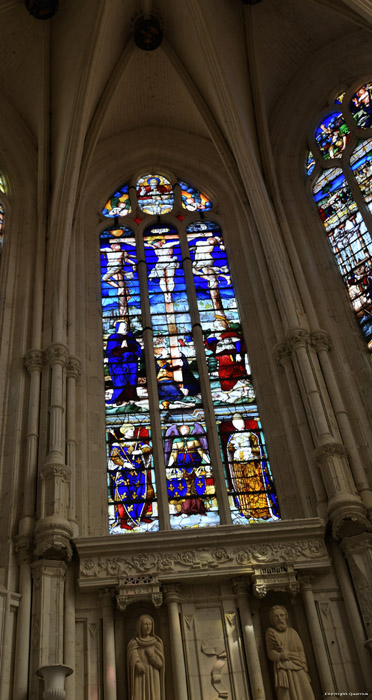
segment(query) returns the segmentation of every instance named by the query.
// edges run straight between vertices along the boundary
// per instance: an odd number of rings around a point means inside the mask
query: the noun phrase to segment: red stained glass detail
[[[135,217],[137,218],[134,218],[134,221],[137,225],[141,223],[143,219],[139,217]]]

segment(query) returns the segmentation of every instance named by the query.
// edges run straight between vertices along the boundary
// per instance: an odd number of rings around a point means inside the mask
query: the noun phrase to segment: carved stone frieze
[[[254,542],[240,546],[232,545],[206,548],[201,547],[172,550],[161,549],[94,555],[83,555],[80,550],[80,569],[79,584],[82,589],[95,587],[99,581],[111,580],[113,585],[124,577],[140,576],[158,576],[162,582],[167,583],[175,576],[187,574],[188,579],[197,578],[198,574],[207,572],[209,576],[219,576],[224,572],[234,577],[254,574],[255,567],[266,565],[270,567],[277,564],[294,565],[297,569],[303,566],[328,566],[328,554],[322,537],[306,538],[301,539],[294,537],[292,541]],[[268,576],[274,576],[271,570]],[[285,576],[290,571],[287,567]]]

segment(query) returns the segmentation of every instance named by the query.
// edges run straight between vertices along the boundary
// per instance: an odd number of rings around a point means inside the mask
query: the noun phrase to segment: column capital
[[[286,343],[280,343],[274,346],[273,355],[275,361],[277,365],[285,366],[287,364],[291,362],[291,351],[289,345]]]
[[[69,356],[67,347],[61,343],[54,343],[49,346],[46,350],[45,354],[50,366],[54,366],[55,364],[59,364],[65,366]]]
[[[297,349],[301,347],[307,347],[310,339],[310,335],[308,331],[300,327],[292,329],[287,335],[287,341],[289,345],[292,349]]]
[[[315,577],[309,574],[301,574],[299,577],[299,581],[301,590],[313,590],[313,585],[315,578]]]
[[[331,338],[328,332],[321,329],[319,329],[311,333],[310,338],[310,342],[317,352],[323,350],[327,351],[327,352],[331,350],[332,346]]]
[[[50,515],[38,521],[35,528],[35,538],[36,542],[35,551],[36,556],[46,558],[52,558],[57,561],[61,561],[65,560],[70,561],[72,557],[71,539],[73,535],[73,531],[70,523],[65,518],[55,515]]]
[[[68,568],[65,562],[56,560],[42,558],[38,560],[33,562],[31,565],[32,576],[36,583],[40,580],[42,576],[57,577],[65,580],[67,569]]]
[[[162,587],[165,597],[165,602],[168,603],[176,602],[177,604],[180,600],[180,586],[176,584],[167,584]]]
[[[232,588],[235,595],[240,596],[247,596],[250,588],[250,580],[248,576],[241,576],[233,579],[231,581]]]
[[[74,356],[69,356],[67,359],[66,364],[66,368],[67,376],[70,377],[77,379],[78,377],[81,373],[81,364],[80,359]]]
[[[44,359],[44,355],[42,351],[38,349],[30,349],[26,354],[24,358],[25,366],[30,374],[35,371],[41,372],[43,364]]]
[[[23,564],[30,564],[32,557],[32,548],[33,542],[32,538],[28,535],[18,535],[15,539],[15,549],[17,562],[20,567]]]

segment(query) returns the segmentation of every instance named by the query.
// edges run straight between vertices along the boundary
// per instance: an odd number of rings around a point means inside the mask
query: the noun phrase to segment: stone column
[[[302,577],[300,581],[305,610],[313,648],[322,689],[325,697],[330,700],[338,700],[334,694],[335,690],[333,680],[329,664],[327,658],[327,651],[324,642],[322,631],[319,623],[319,619],[314,599],[311,577]]]
[[[168,585],[164,587],[165,600],[168,610],[169,627],[171,644],[171,658],[173,674],[174,694],[177,700],[188,700],[184,655],[180,622],[179,615],[179,610],[180,590],[178,585]]]
[[[103,623],[103,670],[104,692],[104,700],[117,700],[116,665],[115,645],[114,622],[113,596],[114,592],[110,589],[106,589],[100,593],[102,603]]]
[[[20,600],[17,617],[16,647],[15,651],[14,670],[14,700],[27,700],[28,696],[28,683],[29,663],[30,641],[31,619],[31,595],[32,585],[30,564],[32,555],[31,538],[24,536],[18,536],[16,543],[16,547],[17,561],[20,569],[19,578],[19,584]]]
[[[335,420],[327,396],[323,396],[318,381],[314,359],[310,357],[309,347],[310,337],[308,332],[301,328],[296,328],[289,333],[287,339],[288,343],[292,349],[292,356],[303,399],[316,448],[314,455],[320,469],[323,481],[328,497],[328,514],[332,524],[332,534],[337,539],[346,535],[364,532],[369,526],[365,507],[356,491],[345,448],[333,434]]]
[[[249,585],[248,580],[243,577],[239,577],[232,581],[233,590],[237,598],[237,602],[242,626],[249,676],[252,693],[252,700],[265,700],[266,696],[265,694],[261,668],[257,647],[248,597],[248,593]]]
[[[365,627],[367,636],[366,648],[372,652],[372,533],[370,532],[345,538],[342,542],[341,546],[346,555],[348,562]]]
[[[64,663],[70,667],[75,668],[76,659],[75,644],[75,581],[73,564],[71,562],[66,575],[65,591],[64,610]],[[68,700],[75,700],[75,674],[66,678],[66,688]]]
[[[71,471],[71,475],[68,512],[68,520],[75,524],[75,506],[76,476],[75,472],[76,468],[76,382],[80,372],[80,361],[75,357],[70,356],[67,361],[66,365],[67,383],[67,396],[66,403],[67,407],[66,428],[66,462]]]
[[[64,589],[67,566],[64,561],[41,559],[31,565],[33,580],[32,618],[31,639],[31,653],[30,657],[31,669],[30,680],[31,690],[30,699],[38,698],[38,681],[35,676],[36,671],[41,667],[57,664],[63,664],[64,610]]]

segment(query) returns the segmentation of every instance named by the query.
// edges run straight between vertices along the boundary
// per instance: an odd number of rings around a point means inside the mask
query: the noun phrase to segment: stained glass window
[[[103,216],[108,217],[122,217],[127,215],[131,210],[131,206],[129,194],[129,185],[125,185],[112,195],[112,196],[107,202],[105,206],[102,211]]]
[[[5,193],[6,191],[6,187],[4,178],[2,174],[0,172],[0,191],[1,193]]]
[[[127,216],[130,227],[107,228],[100,236],[103,339],[106,394],[106,429],[109,530],[112,534],[127,532],[150,532],[166,527],[179,530],[217,526],[222,523],[219,508],[220,496],[230,505],[230,523],[239,524],[279,519],[279,510],[254,391],[242,329],[221,229],[214,221],[186,221],[186,233],[165,222],[150,224],[141,234],[134,213]],[[166,177],[149,174],[141,177],[137,183],[138,204],[146,214],[167,213],[174,207],[172,187]],[[213,209],[212,203],[204,197],[205,208]],[[225,494],[217,491],[217,482],[225,488]],[[200,191],[190,188],[193,198]]]
[[[202,193],[198,190],[189,185],[183,181],[178,180],[181,190],[182,203],[182,207],[190,211],[206,211],[211,209],[213,205],[211,201]]]
[[[359,88],[346,99],[338,100],[341,104],[339,113],[332,111],[322,121],[313,134],[320,151],[314,150],[314,166],[318,163],[322,171],[312,185],[312,192],[339,268],[344,280],[352,305],[363,332],[368,342],[368,347],[372,352],[372,157],[372,138],[366,138],[365,129],[370,128],[372,124],[372,83],[368,83]],[[340,161],[340,168],[327,167],[325,160],[337,157]],[[309,153],[306,157],[305,166],[308,171]],[[345,154],[345,146],[350,141],[350,145]],[[353,126],[351,114],[355,121]],[[350,130],[346,123],[351,124]]]
[[[339,93],[336,97],[334,101],[337,104],[341,104],[345,95],[345,91]]]
[[[314,158],[312,151],[309,151],[308,154],[306,161],[305,171],[307,176],[311,175],[314,169],[316,164]]]

